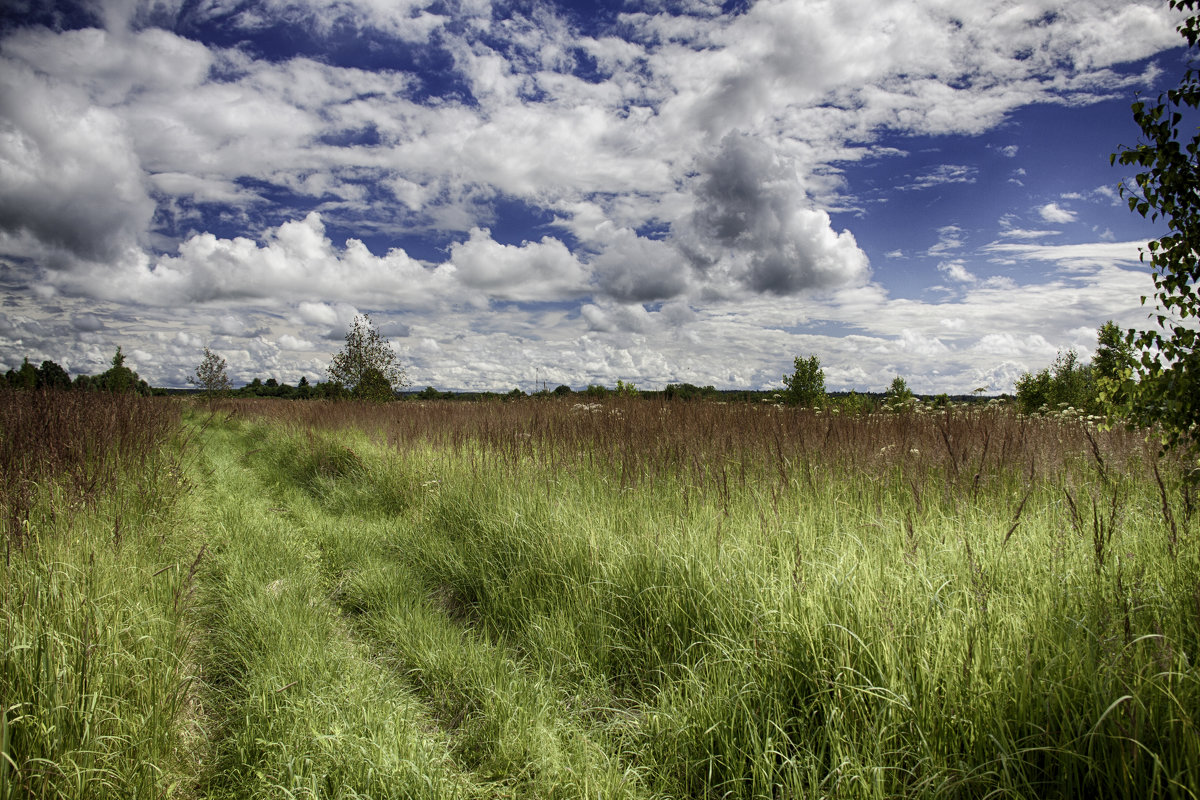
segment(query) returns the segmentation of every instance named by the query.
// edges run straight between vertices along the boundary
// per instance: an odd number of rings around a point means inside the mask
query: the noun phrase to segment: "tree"
[[[338,400],[347,399],[350,395],[341,383],[334,381],[328,381],[324,382],[319,382],[316,386],[312,388],[312,396],[320,399],[329,400]]]
[[[207,396],[217,396],[225,394],[231,390],[232,386],[227,374],[227,367],[226,360],[206,347],[204,347],[204,356],[195,373],[187,377],[188,383],[199,386]]]
[[[1200,420],[1200,356],[1196,350],[1200,299],[1195,286],[1200,273],[1200,162],[1200,127],[1188,138],[1180,128],[1185,116],[1194,121],[1194,111],[1200,107],[1200,72],[1193,66],[1186,71],[1178,87],[1159,95],[1156,102],[1136,101],[1131,108],[1142,134],[1143,142],[1132,148],[1122,146],[1112,157],[1112,162],[1143,169],[1135,177],[1135,188],[1122,184],[1120,190],[1131,210],[1152,221],[1165,221],[1170,231],[1141,252],[1143,262],[1148,258],[1153,271],[1155,313],[1151,315],[1158,327],[1145,331],[1130,330],[1125,337],[1136,353],[1135,380],[1122,383],[1125,393],[1116,392],[1112,398],[1133,423],[1162,426],[1165,447],[1185,444],[1195,449],[1200,445],[1193,428]],[[1192,14],[1177,29],[1192,49],[1200,39],[1200,15]],[[1200,0],[1170,0],[1171,9],[1195,12]]]
[[[36,367],[32,365],[26,356],[20,369],[15,373],[16,379],[13,385],[17,388],[31,390],[36,389],[38,375]]]
[[[825,397],[824,375],[819,359],[816,355],[811,355],[808,359],[794,358],[794,372],[790,375],[784,375],[783,379],[786,389],[786,399],[790,404],[810,407],[819,405]]]
[[[354,399],[364,400],[372,402],[387,402],[395,398],[392,386],[380,370],[374,367],[368,367],[360,380],[353,390]]]
[[[885,402],[887,406],[893,409],[903,409],[912,407],[910,402],[914,399],[913,393],[902,376],[897,375],[893,380],[885,392]]]
[[[71,380],[69,374],[58,364],[50,360],[44,360],[38,369],[37,384],[39,388],[62,390],[69,390],[71,386]]]
[[[1016,380],[1014,385],[1018,407],[1023,414],[1031,414],[1049,410],[1052,405],[1052,381],[1049,369],[1045,368],[1036,373],[1025,372]]]
[[[893,400],[906,401],[912,398],[913,394],[906,381],[902,376],[897,375],[884,393],[887,397]]]
[[[119,345],[112,360],[110,369],[96,377],[94,385],[101,390],[120,393],[140,390],[141,382],[135,372],[124,365],[125,357]]]
[[[1118,382],[1122,381],[1131,375],[1136,363],[1132,347],[1114,321],[1108,320],[1097,331],[1097,349],[1092,361],[1095,378]]]
[[[1076,350],[1071,349],[1058,354],[1052,367],[1043,369],[1037,373],[1024,373],[1015,383],[1017,401],[1021,412],[1029,414],[1044,411],[1057,411],[1063,408],[1073,408],[1079,411],[1091,413],[1099,410],[1097,388],[1092,365],[1080,362]],[[1115,363],[1116,355],[1105,352],[1106,363]],[[1100,337],[1111,336],[1111,332],[1106,334],[1102,326]]]
[[[1072,348],[1057,357],[1052,369],[1053,399],[1055,405],[1071,407],[1081,411],[1096,411],[1096,391],[1092,368],[1089,364],[1080,362],[1077,352]]]
[[[365,399],[393,399],[393,391],[408,385],[406,374],[389,342],[373,326],[368,314],[357,315],[345,337],[345,345],[333,358],[327,371],[330,383],[339,384],[356,397],[361,396]],[[387,398],[383,398],[382,388],[386,383]]]
[[[1124,416],[1124,408],[1128,406],[1133,388],[1133,377],[1137,364],[1132,345],[1114,321],[1108,319],[1098,331],[1096,352],[1092,362],[1092,375],[1095,383],[1097,404],[1110,418]]]

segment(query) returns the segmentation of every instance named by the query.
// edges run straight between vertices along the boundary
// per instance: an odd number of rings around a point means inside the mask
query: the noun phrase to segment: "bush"
[[[1073,349],[1058,355],[1052,367],[1044,369],[1035,374],[1026,372],[1015,383],[1017,401],[1020,411],[1026,414],[1057,410],[1070,407],[1088,413],[1094,413],[1100,410],[1097,389],[1091,365],[1079,363],[1077,354]]]
[[[682,384],[668,384],[665,388],[663,394],[669,400],[689,400],[715,397],[718,391],[711,385],[702,387],[698,387],[689,383]]]
[[[785,398],[789,404],[810,407],[818,406],[825,400],[825,390],[824,375],[818,356],[812,355],[808,359],[794,358],[794,372],[790,375],[783,375],[783,381],[786,387]]]

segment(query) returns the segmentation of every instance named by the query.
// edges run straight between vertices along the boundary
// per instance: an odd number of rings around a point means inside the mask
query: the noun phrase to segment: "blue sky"
[[[1164,231],[1129,213],[1116,188],[1131,176],[1108,164],[1111,152],[1138,139],[1128,107],[1137,93],[1156,93],[1175,83],[1186,66],[1175,15],[1159,2],[869,2],[657,0],[591,3],[394,0],[95,0],[67,3],[9,0],[0,25],[0,369],[53,358],[74,374],[102,372],[118,344],[141,375],[157,385],[183,385],[208,346],[226,358],[234,381],[320,379],[354,314],[368,312],[397,349],[416,387],[499,390],[628,381],[650,389],[681,381],[732,388],[776,387],[795,356],[819,355],[830,389],[882,390],[897,373],[922,392],[1010,391],[1014,379],[1072,346],[1087,356],[1105,319],[1136,327],[1146,320],[1138,299],[1152,288],[1138,248]]]

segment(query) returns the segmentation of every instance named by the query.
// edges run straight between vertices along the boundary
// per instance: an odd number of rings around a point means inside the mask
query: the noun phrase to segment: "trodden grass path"
[[[394,544],[412,518],[394,496],[392,513],[379,513],[379,497],[364,495],[353,482],[366,478],[359,456],[342,444],[264,437],[266,431],[233,423],[212,428],[206,438],[200,470],[206,477],[196,496],[210,535],[199,603],[200,622],[207,633],[200,649],[213,749],[200,789],[207,797],[647,797],[650,793],[592,735],[555,686],[514,651],[489,640],[460,616],[452,598],[429,592],[427,581],[415,577]]]
[[[1104,450],[1075,430],[996,417],[970,418],[956,431],[951,420],[814,422],[825,442],[871,424],[902,443],[872,450],[906,465],[864,463],[836,450],[773,472],[750,465],[738,480],[667,470],[629,483],[626,458],[641,442],[630,422],[620,460],[577,441],[548,441],[554,457],[530,448],[521,429],[488,445],[468,439],[438,446],[413,438],[389,447],[386,423],[324,426],[234,418],[206,432],[197,500],[209,534],[199,611],[211,757],[199,787],[204,796],[421,797],[748,797],[1196,796],[1200,785],[1197,563],[1195,521],[1168,530],[1137,450]],[[961,437],[975,429],[1022,437],[1058,470],[1036,479],[1018,458],[967,474],[961,467],[980,444]],[[947,440],[946,473],[917,464],[935,434]]]

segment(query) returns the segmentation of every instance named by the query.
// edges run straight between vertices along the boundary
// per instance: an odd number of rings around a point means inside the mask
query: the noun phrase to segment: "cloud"
[[[589,264],[600,289],[610,297],[623,302],[646,302],[674,298],[685,292],[693,285],[690,266],[672,244],[659,240],[640,237],[629,228],[616,228],[610,223],[604,222],[595,231],[594,240],[602,250]]]
[[[330,304],[325,302],[303,301],[297,304],[296,310],[300,321],[304,323],[329,328],[348,326],[359,313],[358,309],[348,304]]]
[[[177,255],[161,257],[149,265],[131,264],[115,275],[73,277],[68,283],[70,288],[92,297],[135,297],[142,303],[161,305],[185,303],[256,302],[267,304],[321,300],[370,307],[378,306],[431,308],[455,298],[463,299],[449,268],[427,268],[398,248],[376,257],[359,240],[349,239],[341,249],[334,246],[326,234],[319,214],[312,212],[302,220],[285,222],[269,233],[263,245],[246,238],[222,239],[208,233],[194,235],[179,246]]]
[[[584,304],[581,308],[581,315],[586,321],[588,330],[595,332],[622,332],[645,333],[653,327],[645,308],[640,304],[608,304],[604,307],[593,304]]]
[[[900,188],[904,190],[920,190],[948,184],[972,184],[976,182],[977,168],[963,165],[940,165],[931,171],[918,176],[909,184]]]
[[[863,228],[836,230],[831,216],[855,205],[837,165],[899,155],[891,136],[985,133],[1027,104],[1086,104],[1153,82],[1155,66],[1123,67],[1177,45],[1176,16],[1161,3],[1106,0],[1063,6],[1050,18],[1028,3],[825,3],[761,0],[729,14],[717,2],[647,3],[606,29],[584,31],[548,3],[494,9],[486,0],[446,4],[415,0],[208,0],[201,2],[108,0],[89,3],[98,27],[71,31],[8,28],[0,62],[0,252],[6,297],[0,346],[101,370],[119,342],[157,358],[138,366],[150,380],[176,381],[198,361],[196,345],[216,337],[241,376],[319,374],[356,312],[369,309],[387,335],[405,339],[421,380],[467,389],[530,382],[529,363],[571,384],[611,378],[748,385],[779,380],[791,352],[822,352],[845,379],[869,383],[886,370],[943,375],[945,390],[990,370],[999,354],[977,351],[978,330],[1005,330],[1022,342],[1041,327],[1051,347],[1113,313],[1128,314],[1146,281],[1125,252],[1090,244],[1055,250],[1034,241],[1053,232],[1012,225],[981,254],[996,261],[1045,264],[1038,280],[976,280],[964,229],[943,226],[929,252],[959,289],[941,304],[894,297],[870,279]],[[914,188],[981,182],[987,177],[955,152],[949,164],[913,175]],[[553,227],[506,240],[503,207],[513,200]],[[1064,222],[1066,196],[1050,193],[1048,222]],[[850,337],[799,331],[804,325],[856,332]],[[1002,363],[1032,366],[1032,345]],[[318,50],[342,35],[362,48]],[[288,40],[306,43],[291,51],[265,52]],[[1071,206],[1115,199],[1086,193]],[[180,331],[160,343],[147,332]]]
[[[586,289],[586,275],[581,265],[560,240],[547,236],[537,243],[525,242],[519,246],[498,244],[487,229],[473,228],[466,242],[453,244],[450,253],[450,263],[454,266],[456,278],[468,287],[486,292],[491,297],[507,300],[528,301],[542,301],[568,299],[581,295]]]
[[[244,30],[253,30],[275,24],[281,18],[319,37],[327,37],[350,29],[379,31],[407,42],[424,42],[445,23],[447,17],[429,10],[436,5],[432,0],[312,0],[303,3],[292,0],[266,0],[250,5],[234,0],[211,0],[194,12],[197,16],[211,20],[222,20]]]
[[[1145,242],[1105,242],[1062,245],[1044,245],[994,242],[981,248],[982,253],[995,256],[996,260],[1005,261],[1024,259],[1052,262],[1071,268],[1115,264],[1135,265],[1140,263],[1140,252],[1145,246]]]
[[[54,81],[9,58],[0,58],[0,234],[0,252],[16,255],[62,255],[91,261],[117,259],[130,249],[138,247],[154,213],[154,203],[147,192],[140,163],[127,125],[120,115],[91,104],[82,92]]]
[[[925,252],[931,256],[941,256],[962,249],[965,243],[965,230],[956,225],[941,226],[937,231],[938,241]]]
[[[283,334],[278,339],[279,347],[284,350],[293,351],[312,351],[317,350],[319,346],[314,342],[288,334]]]
[[[959,283],[974,283],[977,279],[966,267],[962,261],[957,260],[938,263],[937,268],[952,280]]]
[[[1073,222],[1076,220],[1077,216],[1075,212],[1062,208],[1056,203],[1052,202],[1039,207],[1038,212],[1042,219],[1048,222],[1062,224]]]
[[[75,316],[71,321],[72,326],[78,331],[83,332],[94,332],[104,330],[106,326],[101,318],[94,314],[84,313]]]
[[[233,181],[205,176],[176,172],[162,172],[148,176],[148,181],[155,190],[164,195],[180,198],[187,198],[200,203],[220,204],[224,206],[241,206],[264,202],[262,196],[246,189]]]
[[[226,314],[220,316],[212,322],[210,329],[213,334],[226,337],[243,338],[263,336],[268,332],[265,328],[252,324],[255,321],[244,316],[236,316],[232,314]]]
[[[1062,231],[1052,230],[1024,229],[1017,228],[1002,228],[997,234],[1003,238],[1020,239],[1035,239],[1053,236],[1061,235]]]
[[[860,282],[868,276],[868,259],[849,231],[833,232],[827,212],[813,208],[795,172],[764,143],[748,136],[729,135],[703,164],[701,176],[693,185],[695,209],[678,234],[681,245],[697,271],[713,284],[722,276],[738,287],[757,293],[784,295],[812,289],[823,289]]]

